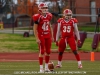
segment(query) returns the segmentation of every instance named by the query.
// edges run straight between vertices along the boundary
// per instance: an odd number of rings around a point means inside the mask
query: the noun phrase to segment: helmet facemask
[[[43,14],[44,12],[44,14],[48,12],[48,7],[42,7],[41,10]]]
[[[64,14],[64,18],[67,20],[70,20],[72,18],[72,14]]]

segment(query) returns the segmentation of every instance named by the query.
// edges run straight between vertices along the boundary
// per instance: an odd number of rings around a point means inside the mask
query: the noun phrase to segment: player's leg
[[[48,64],[50,59],[51,47],[51,42],[52,44],[51,38],[47,38],[46,40],[45,38],[45,48],[46,52],[45,57],[45,71],[50,71],[48,68]]]
[[[66,44],[65,39],[61,38],[59,42],[58,48],[59,52],[58,57],[58,65],[57,63],[56,68],[58,68],[62,67],[62,60],[64,51],[66,47]]]
[[[78,62],[78,68],[82,68],[82,66],[79,54],[77,51],[77,47],[76,40],[75,41],[74,37],[70,38],[68,38],[68,42],[70,47],[74,54]]]
[[[41,44],[40,42],[39,47],[39,60],[40,68],[40,72],[44,72],[43,67],[43,59],[45,46],[44,43],[45,45],[45,41],[43,37],[40,37]]]

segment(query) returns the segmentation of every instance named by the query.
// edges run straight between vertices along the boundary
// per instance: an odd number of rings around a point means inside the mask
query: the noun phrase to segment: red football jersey
[[[33,15],[33,19],[34,23],[36,20],[38,23],[38,30],[37,28],[38,31],[39,36],[40,35],[44,35],[46,37],[50,37],[51,36],[50,25],[50,21],[52,18],[52,14],[51,13],[47,13],[46,16],[40,15],[42,14],[37,14]]]
[[[64,20],[66,19],[61,18],[57,20],[59,21],[58,22],[60,25],[61,37],[69,37],[73,35],[74,35],[74,27],[75,23],[79,22],[76,20],[78,19],[73,18],[68,21]]]

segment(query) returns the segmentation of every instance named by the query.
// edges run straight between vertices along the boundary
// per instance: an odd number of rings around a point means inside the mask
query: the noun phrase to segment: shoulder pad
[[[79,21],[75,18],[70,19],[74,21],[74,23],[77,23]]]
[[[48,13],[49,18],[51,21],[52,17],[52,14],[50,13]]]
[[[47,14],[52,17],[52,14],[50,13]]]
[[[56,21],[59,22],[64,19],[62,18],[60,18]]]
[[[34,14],[32,18],[33,18],[34,21],[37,21],[39,19],[40,15],[41,14]]]

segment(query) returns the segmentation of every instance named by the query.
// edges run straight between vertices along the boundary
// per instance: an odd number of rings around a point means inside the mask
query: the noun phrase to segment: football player
[[[39,60],[40,68],[40,72],[49,71],[50,71],[48,68],[48,64],[50,57],[51,49],[50,51],[51,47],[51,44],[53,40],[53,34],[50,22],[52,18],[52,14],[48,12],[48,7],[46,3],[41,3],[38,5],[39,11],[38,9],[39,13],[34,15],[33,14],[34,27],[33,25],[34,34],[36,38],[36,42],[38,43],[39,49]],[[45,53],[45,71],[43,68],[43,59]]]
[[[80,57],[77,51],[77,44],[80,44],[81,44],[80,37],[77,25],[77,21],[78,22],[76,18],[72,18],[72,11],[69,9],[65,9],[63,13],[63,18],[58,19],[57,23],[58,22],[57,30],[56,39],[56,45],[58,45],[59,49],[58,47],[59,52],[58,59],[58,63],[56,67],[57,68],[59,68],[63,66],[61,64],[64,51],[67,46],[68,43],[70,47],[76,58],[78,62],[78,68],[82,68],[82,66],[81,62]],[[59,43],[58,42],[59,37],[59,33],[61,33],[61,37]],[[74,34],[75,36],[76,34],[77,39],[77,43],[76,42]]]

